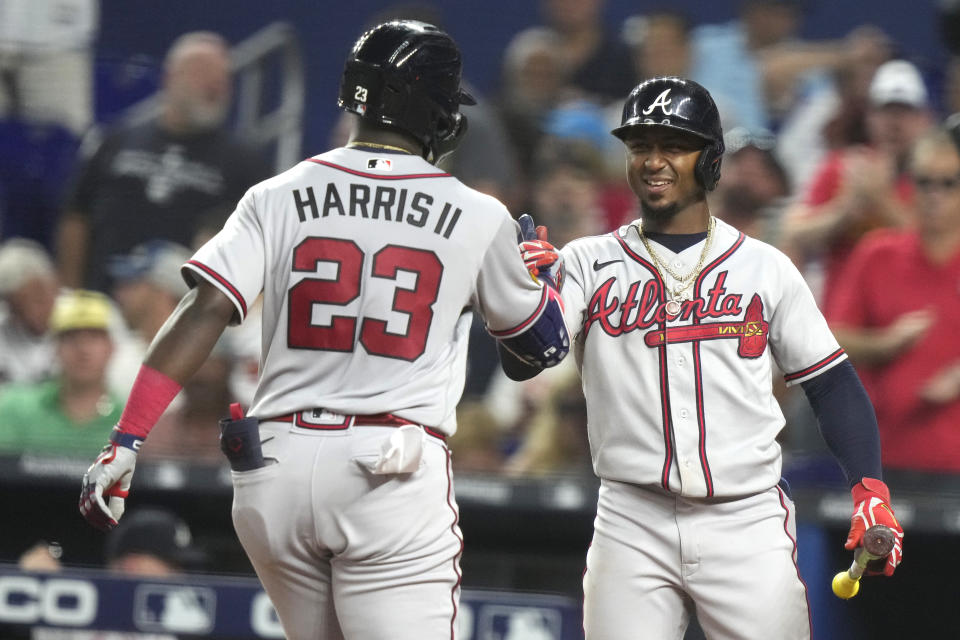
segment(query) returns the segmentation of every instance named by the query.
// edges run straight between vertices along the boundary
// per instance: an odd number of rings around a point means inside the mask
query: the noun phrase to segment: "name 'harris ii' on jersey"
[[[528,275],[516,245],[517,224],[498,200],[471,189],[419,156],[360,146],[335,149],[309,159],[249,190],[220,234],[198,252],[187,268],[217,285],[234,301],[241,319],[262,290],[264,318],[275,318],[275,324],[265,326],[260,384],[249,413],[261,417],[281,415],[313,406],[344,414],[387,412],[452,433],[455,428],[454,409],[462,391],[470,314],[464,310],[477,309],[495,336],[511,335],[536,322],[548,306],[546,289]]]
[[[329,182],[324,186],[317,186],[323,194],[319,202],[313,185],[291,191],[294,208],[300,222],[305,222],[309,219],[326,218],[332,215],[356,217],[387,222],[405,223],[419,228],[431,228],[435,233],[449,239],[461,215],[463,209],[448,202],[436,203],[433,195],[422,191],[388,185],[372,185],[353,182],[345,185]],[[392,171],[395,162],[389,158],[371,158],[365,163],[370,177],[405,179],[409,176],[396,176],[386,173]],[[309,159],[314,162],[349,172],[346,168],[337,167],[318,159]],[[447,174],[430,173],[420,177],[448,177]]]

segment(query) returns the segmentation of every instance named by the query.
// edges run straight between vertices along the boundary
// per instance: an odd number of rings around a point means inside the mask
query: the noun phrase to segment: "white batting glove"
[[[125,509],[125,500],[129,493],[138,452],[144,438],[115,430],[111,435],[110,442],[84,474],[79,503],[80,512],[91,525],[101,530],[108,531],[116,526]]]

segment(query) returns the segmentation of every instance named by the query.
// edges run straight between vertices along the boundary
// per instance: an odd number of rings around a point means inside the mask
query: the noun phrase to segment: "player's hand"
[[[546,240],[535,240],[525,241],[520,243],[521,254],[528,271],[535,276],[544,271],[549,271],[554,264],[561,258],[555,247]]]
[[[870,563],[867,567],[867,575],[883,574],[891,577],[902,558],[902,541],[904,533],[890,506],[890,497],[889,490],[884,482],[870,478],[864,478],[851,489],[854,505],[854,511],[851,521],[851,527],[845,545],[846,549],[851,550],[861,545],[863,534],[870,527],[877,524],[886,526],[892,530],[895,536],[894,548],[886,558]],[[874,566],[874,562],[882,566]]]
[[[126,498],[130,488],[139,448],[144,439],[115,430],[108,443],[98,457],[88,469],[83,478],[79,506],[81,514],[94,527],[106,531],[116,526],[124,511]]]
[[[960,361],[949,365],[939,370],[919,388],[919,397],[927,403],[942,405],[955,401],[960,395]]]
[[[935,313],[929,309],[920,309],[908,312],[897,317],[885,331],[885,335],[881,340],[885,339],[891,358],[903,352],[923,337],[929,330],[936,319]]]
[[[559,292],[562,285],[564,269],[562,257],[558,251],[547,239],[548,235],[547,229],[544,225],[536,226],[530,214],[522,214],[518,220],[521,228],[521,234],[518,239],[521,255],[528,270],[533,277],[539,280],[545,280]]]

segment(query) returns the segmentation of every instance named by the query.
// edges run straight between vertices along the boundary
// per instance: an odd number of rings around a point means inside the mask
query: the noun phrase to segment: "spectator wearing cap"
[[[926,87],[917,67],[904,60],[893,60],[880,65],[871,80],[866,120],[868,144],[845,147],[829,154],[816,172],[805,196],[787,212],[784,226],[783,247],[804,272],[829,321],[830,309],[836,307],[835,294],[838,282],[851,250],[868,230],[886,227],[903,227],[911,224],[913,216],[913,186],[906,170],[910,150],[915,141],[934,124]]]
[[[127,333],[119,337],[118,352],[110,368],[109,377],[111,386],[123,395],[128,393],[134,379],[151,341],[188,289],[180,274],[180,267],[191,258],[191,251],[177,243],[156,239],[137,246],[128,255],[112,256],[108,262],[108,273],[113,282],[112,295],[118,306],[128,329]]]
[[[97,292],[75,290],[64,293],[57,298],[50,321],[50,328],[55,338],[55,356],[61,372],[58,377],[44,382],[9,387],[0,397],[0,449],[8,452],[95,457],[120,416],[123,401],[107,389],[106,370],[113,351],[113,344],[108,331],[112,306],[106,296]]]
[[[49,319],[59,287],[57,275],[52,261],[41,245],[28,240],[15,238],[0,245],[0,384],[39,382],[53,374],[54,345],[49,333]]]
[[[171,510],[159,507],[145,506],[127,510],[119,526],[110,531],[106,538],[103,552],[106,569],[118,577],[145,580],[176,578],[189,571],[202,571],[208,567],[209,556],[206,551],[194,543],[190,529],[184,520]],[[186,636],[152,632],[112,631],[89,629],[72,629],[60,623],[55,628],[36,626],[32,628],[32,638],[52,640],[175,640]],[[164,620],[175,622],[208,621],[209,613],[189,590],[168,590],[163,604]],[[64,569],[61,559],[62,550],[58,544],[40,540],[20,556],[18,564],[21,570],[31,572],[58,572]]]
[[[872,45],[854,47],[848,63],[833,68],[828,74],[823,74],[819,81],[806,83],[789,110],[782,118],[777,129],[777,155],[787,172],[795,190],[805,193],[816,171],[831,150],[857,144],[865,144],[867,140],[865,121],[869,103],[868,95],[871,81],[878,67],[893,57],[893,43],[890,39],[885,47],[882,40]]]
[[[113,282],[112,295],[117,302],[126,323],[148,345],[188,289],[180,274],[180,267],[191,258],[190,250],[178,244],[162,240],[154,240],[137,246],[128,255],[112,257],[108,265],[108,272]]]
[[[157,507],[142,507],[126,514],[118,527],[110,532],[105,544],[105,562],[109,570],[127,575],[166,577],[186,571],[202,569],[207,555],[194,545],[190,529],[182,519],[170,510]]]

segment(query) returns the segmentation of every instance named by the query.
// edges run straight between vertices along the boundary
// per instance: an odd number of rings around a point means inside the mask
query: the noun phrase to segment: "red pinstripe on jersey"
[[[225,278],[211,268],[195,260],[191,260],[186,263],[204,272],[225,288],[241,307],[242,315],[244,318],[247,314],[247,305],[241,293]]]
[[[704,475],[708,497],[712,497],[714,493],[713,481],[707,454],[706,445],[707,430],[704,403],[704,395],[699,341],[693,341],[693,351],[696,407],[699,436],[699,455],[701,467]],[[698,276],[694,285],[694,298],[701,298],[701,287],[708,273],[716,268],[734,253],[744,242],[745,236],[741,233],[731,247],[704,268]],[[693,314],[692,324],[700,324],[701,320],[698,314]]]
[[[661,484],[664,489],[669,491],[669,478],[674,456],[673,447],[673,427],[668,384],[669,380],[666,356],[666,344],[665,342],[658,347],[660,375],[660,387],[661,409],[665,454],[661,477]],[[618,233],[612,232],[614,236],[628,256],[646,268],[657,282],[659,293],[659,303],[664,305],[666,288],[657,268],[651,263],[632,250]],[[660,330],[666,331],[666,321],[658,323]]]
[[[310,158],[308,161],[354,175],[370,179],[381,180],[401,180],[425,178],[440,178],[451,177],[451,174],[441,172],[435,173],[390,175],[369,173],[360,171],[315,158]]]

